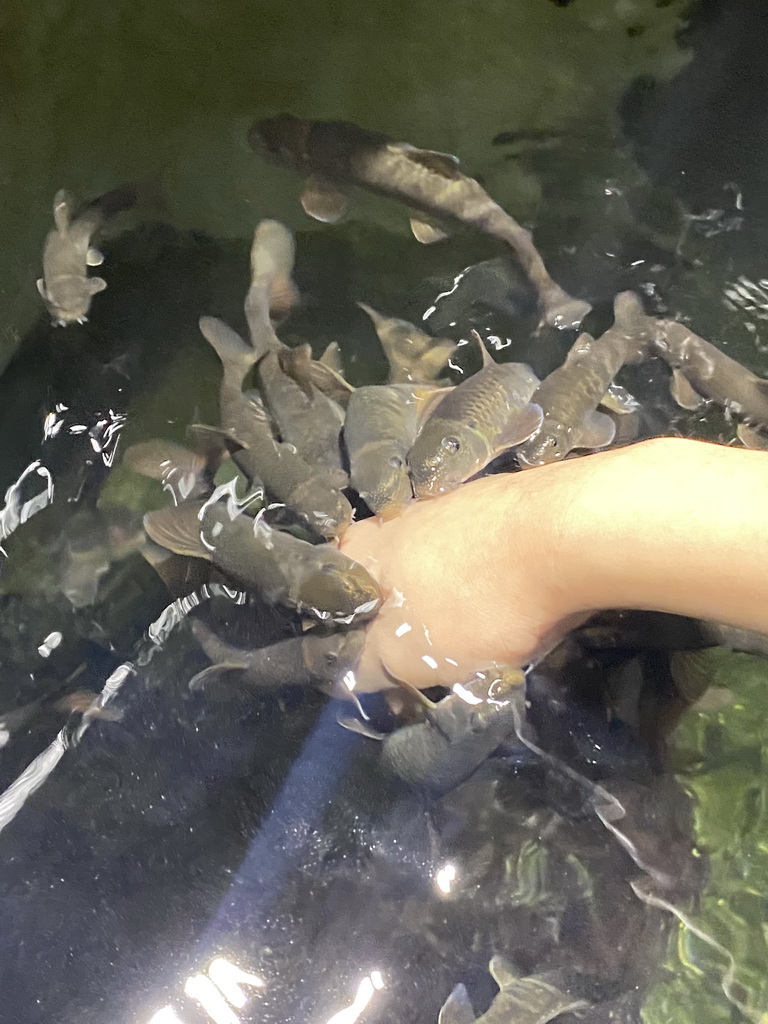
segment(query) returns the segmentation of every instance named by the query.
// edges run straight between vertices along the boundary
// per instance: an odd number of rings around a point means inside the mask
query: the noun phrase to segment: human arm
[[[389,598],[369,631],[359,675],[360,690],[375,689],[387,682],[381,663],[397,676],[421,687],[458,682],[487,664],[526,664],[594,610],[618,607],[666,611],[768,632],[768,457],[763,453],[677,438],[663,438],[519,473],[490,476],[440,498],[416,503],[397,519],[384,523],[374,518],[352,526],[345,536],[342,550],[363,563],[378,578]]]

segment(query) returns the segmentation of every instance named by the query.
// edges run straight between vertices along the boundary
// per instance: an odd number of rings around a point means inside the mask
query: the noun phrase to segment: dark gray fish
[[[95,235],[111,215],[134,204],[137,196],[132,189],[121,188],[106,194],[88,205],[76,217],[74,200],[65,190],[59,190],[54,199],[53,210],[55,227],[47,234],[43,251],[43,277],[37,281],[37,287],[55,325],[63,325],[86,322],[93,296],[107,287],[106,281],[99,276],[89,277],[87,268],[102,265],[103,256],[92,244]]]
[[[207,502],[196,502],[148,513],[143,520],[149,539],[174,553],[208,560],[227,578],[249,590],[260,593],[268,602],[281,605],[318,619],[348,623],[370,619],[379,607],[381,596],[378,586],[363,567],[329,544],[314,545],[271,527],[261,519],[253,519],[228,503],[218,501],[215,496]]]
[[[390,383],[431,383],[437,380],[458,344],[450,339],[433,338],[412,324],[402,319],[385,317],[367,304],[356,303],[371,319],[390,365]]]
[[[289,444],[277,442],[273,436],[268,415],[258,400],[243,392],[243,381],[258,357],[254,349],[222,321],[211,317],[201,317],[199,328],[220,357],[224,370],[220,393],[221,425],[223,432],[242,447],[232,456],[248,478],[262,480],[266,490],[277,500],[283,502],[304,518],[323,536],[328,538],[341,535],[352,520],[352,507],[331,478],[327,470],[308,465]]]
[[[596,448],[608,446],[614,439],[616,427],[611,417],[597,411],[618,372],[626,363],[638,361],[646,355],[651,338],[650,321],[644,316],[640,302],[632,292],[623,292],[614,301],[615,325],[595,340],[588,334],[581,334],[567,355],[563,365],[549,374],[536,390],[531,400],[540,405],[545,413],[540,429],[517,450],[520,467],[527,468],[563,460],[574,448]]]
[[[415,495],[420,498],[437,496],[455,488],[479,472],[505,450],[520,444],[537,431],[543,418],[541,406],[531,401],[539,381],[527,365],[515,363],[495,364],[479,341],[486,366],[443,397],[421,428],[407,459]]]
[[[436,223],[453,220],[467,224],[510,245],[537,292],[543,321],[556,326],[569,327],[579,324],[590,308],[588,303],[571,297],[551,279],[528,231],[522,227],[487,194],[477,181],[460,173],[456,157],[395,142],[382,133],[370,131],[350,123],[310,121],[283,114],[256,123],[248,136],[253,149],[284,165],[289,165],[308,177],[301,204],[309,215],[332,224],[346,213],[349,188],[356,186],[399,200],[417,213],[411,218],[412,233],[422,242],[436,241],[446,234]]]
[[[252,650],[238,648],[223,641],[199,619],[192,619],[191,624],[193,633],[213,665],[194,676],[190,683],[190,688],[206,687],[213,677],[228,671],[241,671],[241,683],[249,687],[260,688],[279,687],[285,685],[317,689],[339,696],[350,696],[350,691],[342,683],[345,676],[354,670],[359,660],[365,636],[365,630],[352,630],[325,635],[309,632],[299,637],[287,639],[263,648]]]
[[[562,990],[558,985],[561,980],[558,972],[547,972],[543,974],[521,977],[504,958],[495,955],[489,963],[490,973],[500,990],[485,1013],[475,1017],[466,989],[463,985],[456,986],[441,1010],[438,1019],[438,1024],[546,1024],[562,1014],[588,1008],[589,1003]]]
[[[427,721],[402,727],[383,741],[382,765],[409,784],[442,793],[450,791],[470,777],[486,759],[514,733],[517,717],[521,715],[525,699],[523,673],[516,669],[506,669],[500,672],[486,672],[462,686],[458,686],[429,712]]]
[[[409,384],[371,385],[357,389],[349,401],[344,429],[344,442],[349,459],[351,483],[372,511],[386,519],[396,515],[413,497],[407,462],[408,453],[413,444],[430,401],[440,400],[441,389]]]
[[[767,447],[766,441],[760,442],[758,431],[749,428],[768,428],[768,381],[758,377],[741,364],[707,341],[693,333],[681,322],[652,320],[653,353],[662,359],[672,368],[673,376],[672,392],[676,401],[684,408],[696,408],[705,399],[712,400],[732,413],[741,422],[740,435],[747,446]]]

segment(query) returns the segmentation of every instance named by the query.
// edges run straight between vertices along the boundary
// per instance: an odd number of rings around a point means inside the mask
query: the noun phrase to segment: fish
[[[171,441],[157,438],[131,445],[124,453],[123,462],[133,471],[160,482],[174,495],[174,499],[180,501],[199,498],[213,491],[213,475],[215,468],[204,455]]]
[[[243,650],[221,640],[201,619],[192,619],[191,624],[193,634],[213,664],[195,675],[189,682],[190,689],[206,688],[212,679],[223,672],[241,671],[241,683],[248,687],[261,688],[288,686],[318,689],[326,693],[351,699],[351,692],[342,682],[345,675],[354,670],[359,660],[365,636],[365,630],[356,629],[328,634],[317,634],[311,632],[254,650]]]
[[[583,332],[569,351],[564,363],[542,381],[530,400],[544,409],[544,419],[537,432],[518,448],[516,455],[521,468],[529,468],[563,460],[575,448],[604,448],[614,441],[616,430],[614,421],[596,408],[604,401],[618,371],[627,363],[639,361],[647,355],[651,338],[650,326],[638,298],[631,291],[617,294],[614,304],[615,324],[597,339]]]
[[[513,736],[518,718],[523,712],[525,696],[523,683],[524,675],[518,668],[479,673],[475,679],[457,687],[428,711],[426,721],[404,726],[383,739],[380,763],[384,770],[396,775],[409,785],[426,789],[435,794],[447,793],[468,779],[490,755]]]
[[[252,518],[228,502],[217,500],[215,495],[206,502],[193,502],[148,513],[144,516],[144,527],[151,541],[177,554],[208,560],[228,579],[250,591],[258,593],[269,603],[286,607],[312,618],[346,624],[365,621],[377,613],[382,597],[379,587],[365,569],[330,544],[314,545],[269,526],[262,517]]]
[[[298,289],[292,277],[295,259],[295,240],[291,231],[284,225],[278,221],[266,219],[260,222],[255,231],[251,252],[251,281],[262,281],[267,283],[268,306],[270,319],[274,323],[279,323],[287,318],[300,299]]]
[[[522,977],[504,957],[494,956],[490,961],[489,970],[493,979],[500,989],[486,1012],[476,1017],[464,985],[460,984],[455,987],[441,1009],[438,1018],[438,1024],[546,1024],[563,1014],[586,1008],[591,1004],[562,990],[559,986],[561,982],[560,972],[550,971],[537,975]]]
[[[275,441],[268,414],[259,399],[243,391],[243,381],[258,358],[256,351],[222,321],[212,317],[202,317],[199,322],[201,331],[222,361],[223,373],[220,391],[220,418],[223,435],[236,443],[237,449],[231,456],[250,480],[261,480],[267,491],[277,500],[283,502],[306,520],[322,536],[329,539],[340,536],[352,520],[352,506],[339,489],[340,480],[321,467],[309,466],[289,443]]]
[[[477,334],[485,365],[481,370],[460,384],[439,401],[421,428],[408,456],[408,464],[416,498],[435,497],[453,489],[479,472],[504,451],[525,441],[540,428],[543,418],[542,406],[530,400],[540,383],[529,366],[517,363],[496,364],[491,358]]]
[[[650,321],[653,327],[653,353],[667,363],[672,370],[672,394],[678,404],[687,409],[697,408],[705,400],[713,401],[733,414],[740,422],[739,432],[743,442],[749,446],[766,447],[765,442],[761,443],[759,434],[760,428],[768,428],[768,380],[759,377],[714,345],[690,331],[685,324],[671,320]]]
[[[375,514],[387,519],[399,513],[414,497],[407,462],[407,456],[430,404],[440,400],[442,389],[425,385],[391,384],[367,386],[357,389],[349,400],[344,428],[344,443],[349,460],[351,484]]]
[[[54,227],[46,237],[43,250],[43,277],[37,280],[37,289],[46,306],[55,327],[87,322],[92,297],[107,288],[107,282],[99,276],[89,277],[88,268],[102,265],[104,256],[92,244],[95,236],[110,216],[133,205],[137,199],[134,189],[120,188],[106,194],[90,203],[75,217],[75,201],[66,190],[57,191],[53,205]]]
[[[106,511],[82,508],[67,520],[57,537],[52,560],[55,567],[58,589],[75,609],[87,608],[96,602],[101,579],[116,562],[139,550],[145,538],[139,520],[131,521],[131,516],[117,509]]]
[[[433,338],[407,321],[392,317],[386,317],[365,303],[357,302],[358,306],[370,317],[390,365],[389,382],[393,384],[404,383],[431,383],[435,381],[458,346],[456,342],[449,339]]]
[[[57,714],[65,717],[72,713],[84,713],[91,711],[92,716],[107,721],[118,721],[122,717],[119,711],[109,708],[93,707],[99,694],[84,690],[76,691],[51,701],[44,698],[39,698],[11,711],[0,713],[0,749],[6,746],[18,732],[30,724],[39,713],[52,709]]]
[[[416,239],[426,244],[446,237],[441,225],[444,221],[458,221],[510,245],[536,291],[543,322],[558,327],[578,326],[590,308],[589,303],[572,297],[551,278],[529,232],[490,197],[476,180],[460,172],[457,157],[392,141],[387,135],[346,122],[309,121],[285,113],[256,122],[248,134],[252,150],[279,164],[291,167],[307,177],[301,201],[306,214],[329,224],[338,221],[348,209],[350,188],[357,187],[404,202],[412,212],[411,227]]]

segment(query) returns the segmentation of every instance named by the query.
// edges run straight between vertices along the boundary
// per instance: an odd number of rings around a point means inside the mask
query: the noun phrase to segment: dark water
[[[3,527],[0,707],[4,715],[40,701],[0,749],[0,1020],[10,1022],[326,1022],[358,997],[360,1020],[433,1024],[452,987],[463,982],[478,1013],[497,993],[487,964],[501,953],[524,975],[544,974],[591,1004],[583,1021],[763,1021],[768,1010],[766,726],[768,670],[760,659],[714,651],[710,665],[718,700],[686,717],[662,759],[648,736],[603,736],[598,727],[608,664],[571,666],[568,710],[558,717],[545,678],[531,699],[545,748],[625,801],[634,849],[672,878],[663,907],[639,899],[631,884],[648,876],[594,813],[589,790],[547,760],[498,758],[442,800],[402,785],[380,770],[377,745],[337,727],[335,702],[289,690],[217,700],[188,690],[188,679],[206,663],[183,618],[192,603],[177,604],[130,542],[145,510],[164,504],[163,493],[120,467],[124,446],[157,435],[182,440],[187,423],[215,421],[219,366],[196,326],[200,314],[215,314],[240,327],[252,230],[261,217],[280,217],[297,231],[297,278],[304,304],[285,326],[286,341],[340,342],[354,384],[383,380],[384,360],[357,298],[417,321],[465,267],[501,253],[490,241],[465,234],[427,249],[408,237],[405,213],[393,204],[362,200],[342,225],[320,228],[301,214],[294,178],[260,163],[243,141],[252,120],[283,109],[309,117],[347,118],[425,147],[459,153],[463,168],[528,225],[557,280],[602,308],[619,288],[640,288],[654,309],[680,316],[758,373],[768,373],[766,128],[768,16],[761,2],[702,2],[692,14],[675,2],[603,2],[291,4],[93,4],[47,0],[36,6],[8,3],[0,16],[6,59],[0,72],[2,352],[8,364],[0,380],[0,485],[6,494]],[[86,325],[54,330],[41,310],[34,286],[54,192],[64,185],[85,197],[160,172],[163,196],[149,215],[129,215],[104,243],[106,289]],[[436,332],[455,322],[510,341],[507,351],[544,374],[558,364],[572,338],[530,335],[535,320],[525,283],[512,270],[499,293],[486,281],[439,304],[427,324]],[[295,621],[235,594],[198,590],[201,614],[241,643],[263,644],[296,633]],[[647,429],[730,440],[734,427],[712,412],[681,415],[668,398],[665,371],[652,366],[626,378],[646,405]],[[65,719],[55,706],[63,695],[106,688],[119,721]],[[79,536],[91,539],[80,577],[99,581],[94,599],[76,608],[63,592],[66,556]],[[650,658],[644,684],[663,699],[662,671]],[[120,559],[104,554],[110,530],[125,540]],[[230,964],[245,972],[233,993]],[[518,141],[492,144],[502,131]]]

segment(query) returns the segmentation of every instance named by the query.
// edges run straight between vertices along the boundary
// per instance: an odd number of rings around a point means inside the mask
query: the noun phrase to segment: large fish
[[[227,578],[249,590],[259,593],[270,603],[290,608],[317,619],[348,623],[367,620],[375,614],[381,599],[380,589],[365,569],[329,544],[313,545],[270,526],[260,518],[255,520],[224,502],[215,500],[215,495],[208,502],[194,502],[149,513],[143,519],[149,539],[174,553],[208,560]]]
[[[94,237],[110,216],[133,205],[136,199],[134,189],[122,188],[108,193],[87,205],[76,217],[73,198],[64,189],[57,192],[53,203],[54,227],[47,235],[43,251],[43,277],[37,281],[37,287],[55,325],[62,326],[76,322],[85,323],[93,296],[108,286],[102,277],[88,275],[88,268],[101,265],[104,256],[92,245]]]
[[[319,689],[325,692],[351,699],[351,691],[342,684],[345,675],[355,669],[361,653],[365,634],[364,630],[351,630],[329,634],[317,634],[311,632],[254,650],[245,650],[226,643],[199,619],[193,619],[191,624],[194,635],[213,664],[193,677],[189,684],[191,688],[200,688],[208,685],[212,678],[224,672],[241,671],[240,682],[248,687],[263,688],[290,686]]]
[[[514,363],[496,364],[479,341],[485,365],[482,369],[448,393],[436,406],[420,430],[408,457],[408,462],[416,498],[435,497],[456,487],[480,471],[505,450],[522,443],[540,428],[543,416],[541,406],[530,401],[539,381],[527,365]]]
[[[559,986],[561,979],[559,972],[551,971],[540,975],[522,976],[502,957],[494,956],[489,965],[490,973],[500,990],[486,1012],[476,1017],[464,985],[457,985],[441,1009],[437,1024],[546,1024],[561,1015],[588,1007],[589,1003],[562,990]]]
[[[434,338],[407,321],[392,317],[385,317],[368,305],[358,301],[358,306],[370,317],[390,365],[390,383],[431,383],[437,379],[457,347],[457,343],[449,339]]]
[[[395,515],[414,497],[407,462],[408,453],[414,442],[421,423],[431,402],[440,400],[442,389],[423,385],[391,384],[362,387],[356,390],[349,401],[344,429],[344,443],[349,458],[351,483],[372,511],[386,519]]]
[[[349,188],[356,186],[399,200],[416,212],[410,221],[415,238],[425,243],[444,237],[444,232],[433,223],[454,219],[510,244],[537,293],[543,321],[556,326],[570,327],[579,324],[590,308],[586,302],[573,298],[551,279],[529,233],[493,200],[475,180],[461,173],[456,157],[395,142],[382,133],[370,131],[350,123],[309,121],[284,114],[260,121],[252,128],[248,138],[253,149],[280,163],[291,166],[308,177],[301,204],[309,215],[331,224],[341,218],[347,209]]]
[[[615,423],[609,416],[597,411],[622,365],[642,359],[647,353],[651,336],[648,319],[644,316],[640,302],[632,292],[623,292],[614,301],[615,324],[596,340],[587,334],[581,334],[570,351],[563,365],[549,374],[536,390],[532,398],[544,411],[543,421],[535,434],[519,447],[516,454],[521,467],[527,468],[563,460],[574,448],[598,448],[607,446],[613,441],[616,431]]]
[[[273,436],[268,415],[258,398],[243,392],[244,379],[258,358],[257,352],[221,320],[204,316],[200,321],[200,329],[219,356],[224,370],[220,392],[220,414],[222,431],[243,447],[232,456],[247,477],[262,481],[267,491],[277,500],[283,502],[304,518],[324,537],[340,536],[352,520],[352,508],[327,470],[306,463],[289,443],[278,443]]]

